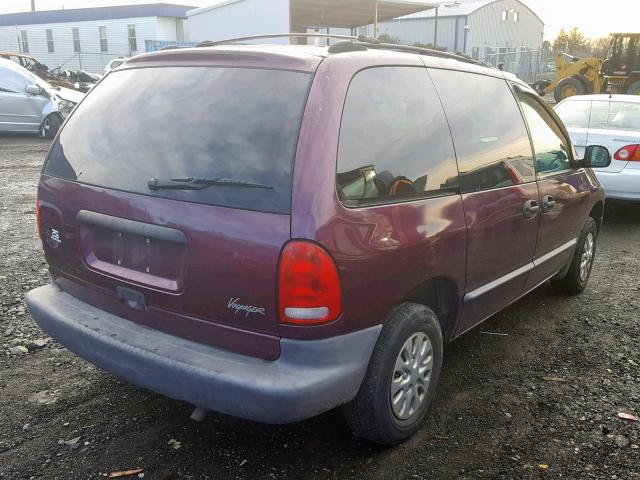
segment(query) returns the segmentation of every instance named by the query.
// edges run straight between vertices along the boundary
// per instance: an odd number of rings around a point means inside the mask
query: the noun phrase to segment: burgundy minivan
[[[28,293],[27,306],[42,329],[80,356],[123,379],[201,408],[267,423],[295,422],[342,405],[348,425],[360,436],[386,445],[404,440],[418,430],[434,397],[442,366],[444,345],[550,279],[572,294],[582,292],[589,278],[603,213],[604,193],[590,168],[611,162],[606,148],[588,147],[585,159],[577,159],[567,133],[557,116],[527,85],[504,73],[454,55],[359,41],[342,41],[330,47],[232,45],[157,52],[132,58],[102,79],[70,116],[49,151],[37,194],[38,228],[54,282]]]

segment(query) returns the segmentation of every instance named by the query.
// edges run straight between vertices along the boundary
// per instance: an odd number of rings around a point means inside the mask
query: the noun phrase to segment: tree
[[[590,45],[590,41],[578,28],[574,27],[568,32],[562,28],[553,44],[554,49],[557,51],[562,51],[571,55],[584,52]]]
[[[431,43],[423,44],[425,43],[414,43],[414,45],[412,46],[423,48],[438,50],[441,51],[446,52],[449,50],[445,47],[440,47],[434,48],[434,45]]]
[[[605,58],[608,52],[610,40],[607,36],[602,38],[594,39],[591,41],[592,53],[593,57]]]
[[[398,44],[399,40],[385,33],[378,35],[377,40],[383,43]]]

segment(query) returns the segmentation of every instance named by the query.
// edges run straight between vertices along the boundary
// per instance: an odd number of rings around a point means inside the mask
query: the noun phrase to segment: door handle
[[[524,203],[523,212],[523,214],[525,218],[533,218],[537,216],[540,210],[540,206],[536,200],[529,200]]]
[[[551,195],[546,195],[548,196],[543,197],[542,207],[543,213],[549,212],[550,211],[555,207],[556,203],[554,199]]]

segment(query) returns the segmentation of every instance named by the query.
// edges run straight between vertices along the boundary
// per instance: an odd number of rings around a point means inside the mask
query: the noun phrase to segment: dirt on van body
[[[141,468],[145,479],[301,479],[367,479],[533,479],[554,478],[640,479],[640,423],[618,418],[618,412],[640,415],[640,205],[608,205],[593,276],[586,292],[578,297],[562,296],[546,285],[447,347],[439,393],[424,428],[405,444],[392,448],[379,448],[352,436],[336,411],[290,426],[269,426],[213,414],[197,425],[188,419],[192,407],[121,381],[83,361],[47,337],[37,327],[24,307],[23,296],[28,290],[48,282],[48,273],[36,235],[34,204],[37,180],[48,143],[31,137],[0,136],[0,417],[0,479],[101,479],[115,471]]]

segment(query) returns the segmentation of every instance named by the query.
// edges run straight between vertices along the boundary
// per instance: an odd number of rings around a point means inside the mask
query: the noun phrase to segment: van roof
[[[420,56],[428,67],[435,67],[476,72],[498,77],[506,77],[503,72],[466,58],[442,52],[443,56],[437,55],[430,55],[426,52],[394,49],[394,46],[372,45],[371,49],[364,48],[359,50],[332,53],[330,47],[323,46],[261,44],[220,44],[222,45],[170,49],[139,55],[128,60],[122,68],[137,66],[148,66],[171,63],[198,65],[235,63],[239,61],[250,66],[269,68],[280,68],[313,72],[324,59],[346,55],[374,55],[379,59],[381,64],[388,64],[401,57],[413,57]],[[411,48],[398,45],[398,49]]]

